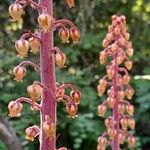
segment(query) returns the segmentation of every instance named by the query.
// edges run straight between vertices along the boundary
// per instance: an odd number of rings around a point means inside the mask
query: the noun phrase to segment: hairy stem
[[[115,122],[114,129],[116,129],[117,133],[114,138],[112,142],[112,149],[115,150],[119,150],[119,141],[118,137],[119,131],[119,121],[118,106],[119,103],[118,92],[117,79],[118,81],[117,77],[118,73],[118,66],[116,62],[117,54],[117,52],[114,52],[114,64],[115,62],[114,67],[115,73],[113,79],[113,86],[115,95],[114,95],[116,102],[115,100],[115,104],[113,110],[113,118],[116,123]]]
[[[52,27],[48,33],[41,32],[41,45],[40,58],[41,82],[46,88],[47,89],[43,91],[41,106],[41,126],[42,128],[42,124],[45,120],[45,116],[48,115],[56,125],[56,109],[55,90],[55,72],[54,63],[53,44],[53,32]],[[43,129],[41,129],[40,146],[40,150],[55,150],[56,138],[56,134],[52,139],[46,138],[46,136],[44,134]],[[39,4],[47,9],[47,13],[52,16],[53,16],[53,8],[52,0],[40,0],[40,2]],[[41,11],[40,13],[42,13]]]

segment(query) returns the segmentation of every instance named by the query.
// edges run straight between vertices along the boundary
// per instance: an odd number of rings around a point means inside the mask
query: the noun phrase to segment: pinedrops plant
[[[40,143],[40,150],[56,150],[56,137],[57,111],[56,107],[58,102],[64,102],[66,106],[66,110],[71,118],[77,117],[76,116],[81,95],[79,90],[77,89],[75,85],[67,83],[62,85],[56,82],[55,73],[55,63],[60,69],[65,67],[66,56],[58,47],[54,46],[53,35],[54,31],[59,30],[59,35],[63,43],[68,43],[70,37],[74,44],[78,43],[80,36],[80,31],[71,21],[64,19],[57,20],[57,19],[53,17],[53,0],[40,0],[38,4],[32,0],[16,0],[15,3],[10,5],[9,9],[9,13],[13,21],[17,21],[22,17],[24,6],[30,5],[34,9],[38,9],[39,15],[37,19],[40,27],[39,32],[33,33],[29,32],[22,35],[20,39],[16,41],[15,46],[19,58],[26,58],[29,52],[36,54],[36,53],[40,52],[40,64],[39,66],[29,61],[23,61],[13,69],[16,81],[21,82],[26,75],[26,71],[25,67],[29,65],[33,67],[40,75],[41,81],[36,81],[32,84],[27,87],[27,92],[30,98],[22,97],[17,99],[10,102],[8,106],[9,112],[9,117],[20,117],[23,106],[22,102],[26,102],[32,105],[32,110],[36,110],[40,112],[40,119],[41,123],[40,126],[34,125],[29,127],[25,130],[26,134],[26,140],[33,141],[38,136]],[[74,7],[74,0],[66,0],[69,7]],[[67,95],[65,92],[66,87],[71,89],[70,95]],[[64,150],[67,148],[60,148]]]
[[[125,16],[121,16],[113,15],[112,18],[112,24],[108,28],[108,33],[103,41],[103,44],[104,50],[100,52],[99,59],[101,64],[105,64],[106,62],[110,62],[106,64],[106,74],[103,78],[99,80],[99,85],[97,86],[98,96],[102,96],[107,89],[107,95],[108,95],[107,99],[103,103],[98,106],[98,113],[100,117],[104,117],[106,113],[108,108],[112,109],[112,116],[108,116],[105,120],[106,131],[98,138],[98,143],[97,150],[105,150],[107,144],[112,146],[113,150],[120,150],[120,144],[124,144],[127,138],[127,140],[129,147],[134,147],[136,140],[129,130],[135,128],[135,122],[132,117],[134,112],[134,106],[130,102],[134,93],[133,89],[129,83],[131,79],[127,70],[131,70],[133,63],[128,59],[133,55],[133,51],[132,44],[129,40],[130,34],[126,30],[126,20]]]

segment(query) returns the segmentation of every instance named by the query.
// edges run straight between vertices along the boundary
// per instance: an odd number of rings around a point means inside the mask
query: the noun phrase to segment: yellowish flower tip
[[[74,1],[75,0],[66,0],[66,2],[69,8],[73,8],[75,6]]]

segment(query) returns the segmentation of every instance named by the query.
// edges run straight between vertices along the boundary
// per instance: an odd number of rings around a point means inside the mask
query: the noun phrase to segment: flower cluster
[[[10,5],[9,9],[9,13],[13,21],[18,21],[21,17],[23,13],[23,9],[28,5],[35,9],[39,10],[39,15],[37,19],[40,29],[38,33],[31,33],[31,32],[23,34],[20,39],[15,42],[15,48],[18,54],[18,58],[24,58],[28,56],[29,51],[34,54],[45,48],[42,44],[42,35],[50,35],[47,33],[53,33],[57,29],[59,29],[59,36],[63,43],[68,43],[70,38],[73,44],[79,43],[80,35],[80,31],[71,21],[64,19],[57,20],[52,17],[54,16],[49,15],[47,8],[43,7],[40,3],[37,3],[32,0],[16,0],[15,3]],[[55,141],[56,129],[56,114],[52,114],[55,116],[51,116],[47,113],[43,114],[44,105],[42,105],[44,102],[43,97],[44,93],[49,92],[49,84],[48,86],[43,81],[39,82],[34,80],[33,84],[27,87],[27,92],[30,98],[22,97],[14,101],[11,101],[8,106],[9,112],[9,117],[20,117],[23,107],[22,102],[26,102],[32,105],[32,110],[39,110],[41,113],[41,117],[44,116],[42,120],[41,127],[34,125],[29,127],[25,130],[26,134],[26,140],[32,141],[39,136],[44,135],[44,139],[47,139]],[[50,91],[53,92],[54,101],[58,102],[62,101],[66,104],[66,109],[70,117],[73,118],[77,116],[78,106],[80,102],[81,94],[79,90],[72,84],[64,84],[60,85],[60,84],[54,82],[54,90]],[[41,79],[45,71],[42,72],[41,63],[39,66],[29,61],[23,61],[13,69],[13,73],[16,81],[21,82],[26,75],[26,70],[25,66],[29,65],[35,69],[35,71],[40,72]],[[65,68],[66,56],[58,47],[53,47],[53,41],[49,41],[52,49],[47,51],[52,53],[47,56],[52,55],[52,59],[53,60],[49,59],[59,67],[57,68]],[[74,6],[74,0],[67,0],[66,2],[70,8]],[[66,95],[65,90],[67,88],[71,88],[70,95]],[[40,57],[40,62],[46,61],[44,60]],[[58,150],[67,150],[63,147]],[[50,78],[51,74],[45,74]],[[47,69],[50,66],[46,66]],[[37,100],[41,100],[40,102]],[[53,58],[54,55],[54,60]],[[48,108],[51,109],[53,108]],[[49,148],[52,149],[54,148]]]
[[[62,101],[64,102],[66,106],[66,110],[71,118],[75,118],[77,115],[76,116],[78,108],[77,107],[80,103],[81,95],[80,91],[72,84],[67,84],[67,83],[60,85],[58,82],[56,85],[56,97],[58,101]],[[71,90],[70,95],[66,95],[65,93],[65,89],[67,88],[71,88]]]
[[[16,41],[15,46],[16,50],[18,54],[18,57],[23,58],[27,56],[29,49],[32,49],[30,50],[32,53],[36,53],[38,52],[40,47],[40,43],[38,38],[32,34],[28,33],[30,34],[24,34],[24,36],[20,39]],[[25,37],[29,36],[27,37],[29,37],[27,41],[25,38]]]
[[[112,18],[112,24],[108,28],[108,33],[103,41],[104,50],[100,52],[99,58],[100,64],[105,64],[109,56],[112,60],[106,66],[106,74],[103,78],[99,80],[99,85],[97,86],[98,96],[102,96],[107,89],[107,95],[108,95],[107,99],[103,103],[98,106],[98,114],[100,117],[104,117],[106,113],[108,108],[112,109],[113,113],[113,118],[112,116],[108,116],[105,121],[106,130],[98,139],[98,145],[97,150],[105,150],[107,144],[112,143],[112,147],[118,149],[119,144],[124,144],[127,138],[129,146],[133,147],[135,144],[135,137],[131,135],[128,129],[135,129],[135,122],[132,117],[134,112],[134,106],[130,102],[133,96],[134,92],[133,88],[129,84],[131,79],[129,75],[127,70],[131,70],[133,63],[128,59],[133,55],[133,51],[132,44],[129,40],[130,34],[126,30],[126,20],[125,16],[118,16],[114,15]],[[116,141],[118,145],[114,145]]]

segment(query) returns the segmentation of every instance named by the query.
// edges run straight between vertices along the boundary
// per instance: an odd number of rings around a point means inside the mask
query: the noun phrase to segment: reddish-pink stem
[[[40,105],[32,100],[28,98],[24,97],[20,97],[22,98],[18,98],[16,101],[16,102],[21,103],[22,102],[26,102],[32,105],[34,106],[32,107],[36,107],[39,111],[41,109]]]
[[[70,27],[75,27],[75,26],[70,20],[64,19],[59,19],[61,20],[57,20],[53,22],[53,25],[54,27],[59,24],[60,26],[60,24],[67,25],[72,26]]]
[[[43,92],[42,96],[41,107],[41,125],[40,144],[40,150],[56,150],[56,134],[52,139],[46,138],[42,128],[42,124],[45,120],[45,116],[47,115],[52,119],[52,123],[53,121],[56,125],[56,108],[55,89],[55,82],[56,84],[55,77],[55,68],[53,48],[53,32],[52,28],[48,31],[50,32],[44,33],[45,32],[41,31],[41,41],[40,60],[40,64],[41,78],[41,82],[46,88]],[[51,16],[53,16],[53,1],[51,0],[40,0],[39,3],[41,6],[46,8],[47,9],[47,13]],[[41,13],[43,12],[38,12]]]
[[[116,101],[115,102],[113,110],[113,118],[116,123],[115,125],[114,123],[114,129],[116,129],[117,133],[114,138],[112,142],[112,150],[119,150],[119,141],[118,137],[119,131],[119,117],[118,108],[119,100],[117,92],[118,93],[117,81],[118,79],[117,80],[118,72],[118,66],[116,62],[117,55],[117,51],[115,51],[114,54],[114,67],[115,73],[113,79],[113,80],[114,96]]]
[[[40,71],[40,70],[39,66],[35,64],[30,61],[24,61],[19,64],[20,68],[22,66],[29,65],[33,67],[36,71]]]
[[[66,83],[62,85],[57,89],[59,92],[60,89],[71,88],[71,90],[77,90],[76,86],[72,84],[68,83]]]

